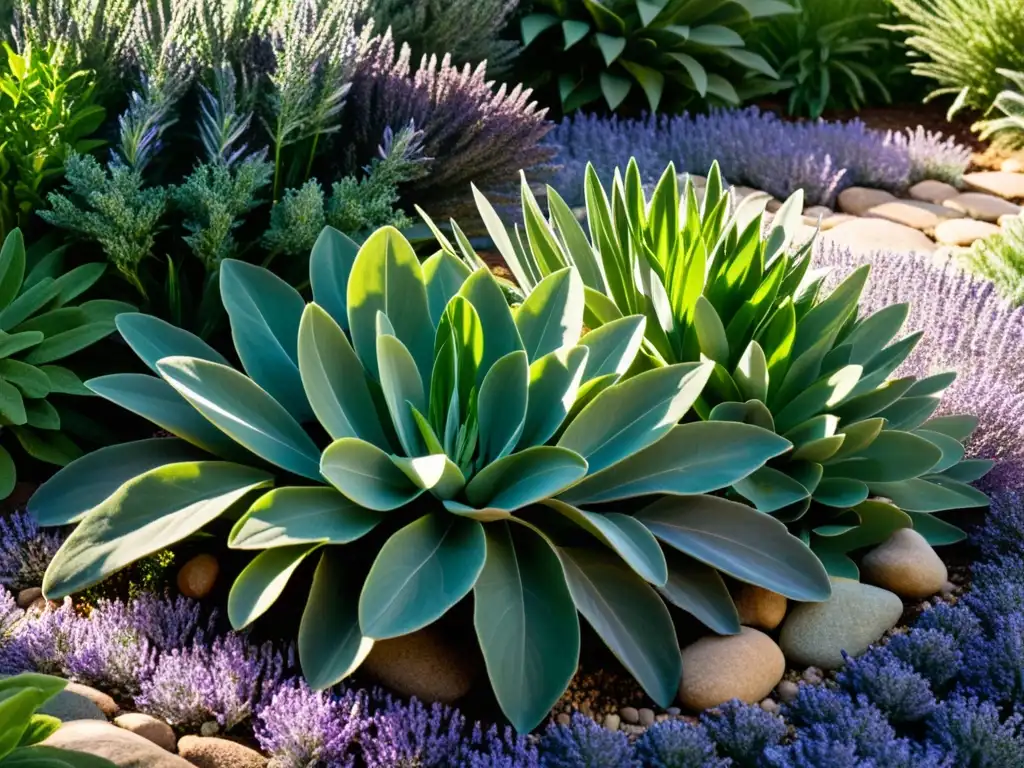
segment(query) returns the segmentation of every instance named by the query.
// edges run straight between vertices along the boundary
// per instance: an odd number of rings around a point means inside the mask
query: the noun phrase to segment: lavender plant
[[[956,371],[956,381],[946,390],[937,416],[969,411],[979,423],[967,444],[967,467],[981,469],[994,460],[995,468],[978,483],[982,489],[1024,488],[1024,355],[1020,349],[1024,333],[1024,310],[1007,306],[993,285],[958,270],[953,264],[942,267],[924,263],[913,254],[886,254],[884,259],[871,254],[856,254],[841,248],[825,246],[816,254],[815,265],[832,270],[825,279],[825,289],[835,285],[842,277],[866,263],[872,263],[872,276],[861,297],[862,310],[871,312],[894,303],[909,302],[910,313],[904,326],[905,332],[928,331],[894,376],[928,375],[939,370]]]
[[[43,574],[65,537],[59,529],[43,529],[38,526],[34,518],[22,509],[7,516],[0,516],[0,584],[14,591],[41,585]]]
[[[624,732],[604,729],[587,716],[575,712],[568,725],[554,723],[548,726],[540,740],[541,768],[575,768],[584,765],[594,768],[638,768]]]
[[[936,706],[935,698],[927,681],[908,664],[897,658],[885,647],[878,647],[855,659],[844,653],[845,664],[837,678],[839,686],[854,695],[862,694],[894,723],[904,723],[920,721],[929,715]]]
[[[993,703],[960,696],[956,696],[940,704],[928,722],[928,736],[930,740],[947,751],[955,761],[953,765],[971,768],[1010,768],[1024,764],[1024,733],[1022,716],[1014,714],[1004,720],[999,710]]]
[[[495,90],[491,81],[486,80],[486,65],[454,67],[450,56],[425,58],[414,72],[409,46],[398,48],[389,32],[370,42],[354,73],[346,111],[346,138],[351,141],[347,166],[349,172],[364,165],[377,155],[378,144],[387,127],[414,125],[422,134],[422,154],[432,160],[424,167],[430,173],[408,181],[399,187],[402,199],[416,201],[429,209],[457,217],[468,209],[464,195],[470,181],[483,189],[502,189],[514,183],[520,168],[545,176],[555,149],[539,144],[550,129],[543,110],[531,98],[531,90],[518,86],[510,89],[503,84]]]
[[[908,183],[913,184],[926,179],[936,179],[959,187],[962,183],[963,175],[971,161],[971,149],[957,143],[953,136],[945,137],[940,132],[928,131],[919,125],[915,130],[889,131],[886,136],[886,144],[900,149],[909,157],[911,166]]]
[[[285,668],[285,659],[268,644],[258,647],[251,646],[240,634],[230,634],[207,645],[199,641],[184,649],[175,649],[160,656],[149,675],[142,681],[136,703],[142,711],[161,718],[178,727],[196,727],[214,719],[226,732],[249,718],[271,695]]]
[[[677,720],[667,720],[646,729],[634,743],[634,758],[645,768],[729,768],[731,761],[717,757],[716,744],[709,736],[705,728]]]
[[[350,768],[355,765],[360,743],[369,737],[370,720],[369,703],[365,695],[350,691],[338,696],[322,691],[311,691],[303,679],[292,679],[281,683],[262,707],[258,708],[254,723],[254,734],[262,749],[281,768],[306,768],[320,766],[335,768]]]
[[[773,114],[752,107],[744,110],[714,110],[704,115],[650,116],[637,120],[607,119],[595,116],[574,116],[557,125],[547,139],[560,150],[556,160],[562,165],[552,186],[568,195],[577,195],[583,188],[584,167],[590,161],[607,184],[615,167],[624,167],[632,156],[649,174],[673,161],[680,171],[703,173],[717,160],[726,179],[735,184],[746,184],[783,199],[802,189],[807,203],[831,205],[841,190],[857,184],[899,190],[910,184],[916,168],[946,167],[961,150],[947,143],[904,141],[868,128],[858,120],[842,123],[785,121]],[[649,176],[645,181],[653,183],[658,179]]]
[[[787,729],[782,719],[761,709],[759,705],[750,705],[735,699],[704,713],[701,717],[702,724],[723,755],[731,759],[736,768],[757,768],[763,753],[769,748],[779,744],[786,735]]]

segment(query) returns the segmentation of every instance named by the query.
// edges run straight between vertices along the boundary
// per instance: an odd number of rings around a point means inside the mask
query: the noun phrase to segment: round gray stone
[[[842,650],[853,656],[860,655],[898,621],[903,611],[903,604],[899,597],[886,590],[845,579],[833,579],[831,600],[821,603],[803,603],[792,609],[782,626],[779,644],[790,665],[799,667],[814,666],[824,669],[836,669],[843,665]]]

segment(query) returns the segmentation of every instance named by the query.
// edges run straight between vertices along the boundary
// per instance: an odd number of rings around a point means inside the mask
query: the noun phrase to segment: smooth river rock
[[[785,671],[785,659],[779,647],[768,635],[749,627],[742,627],[739,635],[705,637],[682,649],[682,676],[679,692],[679,699],[685,707],[698,711],[713,707],[735,698],[750,703],[756,703],[765,698],[780,681]]]
[[[114,724],[123,729],[143,737],[173,754],[176,750],[177,737],[169,724],[152,716],[137,712],[131,712],[120,715],[114,719]]]
[[[362,667],[387,687],[404,696],[415,696],[425,702],[440,702],[449,705],[469,692],[476,673],[464,654],[461,654],[431,626],[413,633],[395,638],[375,642]]]
[[[210,554],[201,554],[192,558],[182,566],[177,575],[177,584],[181,593],[187,597],[198,599],[206,597],[214,587],[219,573],[219,564],[216,558]]]
[[[948,579],[947,567],[921,534],[909,527],[897,531],[885,542],[866,554],[862,560],[861,567],[862,576],[866,581],[889,590],[902,597],[914,599],[926,598],[939,592]]]
[[[829,601],[818,603],[802,603],[792,609],[782,626],[779,643],[789,664],[795,667],[815,666],[824,669],[835,669],[843,666],[842,650],[855,657],[861,654],[897,623],[903,613],[903,604],[899,597],[889,591],[850,580],[832,579],[832,596]]]
[[[963,181],[967,187],[992,194],[1006,199],[1015,200],[1024,199],[1024,174],[1001,171],[985,171],[964,174]]]
[[[119,768],[195,768],[187,760],[172,754],[143,737],[105,722],[97,722],[93,720],[80,720],[66,723],[42,743],[48,746],[77,751],[105,758]]]
[[[884,219],[870,218],[855,218],[830,229],[823,234],[823,238],[855,250],[864,251],[884,250],[898,252],[917,251],[931,253],[936,249],[935,243],[922,232],[911,227]],[[943,222],[940,227],[951,222]]]
[[[951,245],[962,246],[968,246],[977,240],[999,234],[1001,230],[997,225],[987,222],[966,218],[943,221],[935,229],[935,237],[938,242]]]
[[[739,621],[743,625],[765,630],[772,630],[779,626],[785,616],[787,608],[787,599],[779,594],[754,585],[742,584],[735,592],[733,597],[739,616]]]
[[[198,768],[265,768],[269,760],[257,751],[236,742],[221,738],[187,735],[178,740],[178,753]]]
[[[894,202],[898,199],[892,194],[886,191],[872,188],[860,187],[850,187],[839,193],[838,200],[838,207],[842,212],[858,216],[862,216],[872,207],[889,202]]]

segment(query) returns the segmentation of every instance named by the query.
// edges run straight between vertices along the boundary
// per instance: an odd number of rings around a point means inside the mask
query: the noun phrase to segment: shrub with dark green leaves
[[[532,11],[521,19],[524,67],[534,66],[531,84],[551,91],[551,101],[559,100],[563,114],[599,102],[612,110],[640,107],[652,111],[675,111],[696,101],[738,106],[743,100],[773,90],[777,73],[763,57],[745,47],[753,23],[794,10],[782,0],[654,0],[605,0],[535,0]]]
[[[888,0],[789,0],[797,12],[773,17],[758,27],[755,50],[761,52],[786,84],[787,109],[792,114],[817,118],[827,109],[858,109],[870,103],[891,102],[891,94],[886,82],[899,66],[898,56],[902,53],[897,47],[895,34],[879,28],[879,23],[887,18]]]
[[[34,209],[42,205],[47,189],[60,175],[69,152],[89,152],[105,142],[87,138],[99,128],[106,112],[94,102],[94,81],[90,72],[71,67],[64,48],[56,43],[43,48],[27,43],[19,53],[4,42],[0,55],[0,239],[17,227],[24,228],[31,223]]]
[[[99,299],[76,304],[74,300],[93,285],[105,271],[104,264],[86,264],[63,273],[63,250],[48,254],[29,269],[21,231],[16,229],[4,241],[0,254],[0,421],[3,425],[2,436],[8,439],[12,436],[21,450],[38,460],[62,467],[80,456],[81,451],[62,429],[62,422],[75,420],[75,410],[63,396],[88,396],[92,394],[73,371],[55,363],[97,342],[114,331],[114,316],[121,312],[133,311],[135,307],[121,302]],[[14,459],[7,449],[0,445],[0,498],[8,497],[17,479]]]
[[[24,673],[0,680],[0,766],[7,768],[25,768],[45,766],[49,768],[114,768],[114,764],[105,759],[88,754],[41,745],[39,744],[61,727],[61,720],[50,715],[38,714],[37,710],[66,687],[67,681],[52,676],[32,673]]]
[[[708,494],[738,482],[790,448],[789,441],[759,426],[731,421],[680,422],[714,372],[711,362],[686,362],[630,374],[643,343],[646,318],[632,313],[584,334],[585,284],[573,267],[553,271],[514,313],[487,268],[472,271],[449,251],[438,252],[421,265],[409,243],[394,228],[382,228],[359,247],[335,230],[325,229],[309,257],[313,304],[264,268],[229,259],[221,265],[220,288],[243,373],[201,340],[152,316],[125,313],[116,320],[123,337],[156,375],[120,374],[89,380],[88,388],[176,435],[104,448],[61,470],[31,498],[29,509],[43,525],[78,524],[47,569],[43,590],[51,599],[76,592],[225,518],[231,524],[228,546],[256,555],[231,586],[227,613],[236,629],[250,625],[270,608],[307,557],[320,558],[297,633],[302,671],[313,687],[328,687],[355,670],[376,642],[427,627],[473,592],[475,628],[498,703],[518,729],[529,730],[545,717],[576,671],[580,648],[579,612],[655,700],[667,705],[676,695],[682,662],[666,601],[730,631],[738,631],[738,621],[722,573],[802,601],[828,599],[831,585],[818,559],[782,523],[744,504]]]
[[[499,250],[528,297],[546,275],[574,264],[586,285],[586,326],[596,330],[628,313],[646,316],[645,341],[633,371],[692,361],[714,362],[713,371],[692,412],[707,423],[732,421],[758,425],[791,440],[795,448],[732,486],[730,494],[785,523],[811,547],[832,575],[857,578],[858,570],[848,552],[885,541],[895,529],[914,526],[934,545],[963,539],[963,531],[935,516],[937,512],[987,505],[987,498],[969,484],[991,469],[992,461],[964,461],[966,439],[978,423],[972,416],[931,417],[956,373],[935,372],[923,378],[890,376],[913,350],[923,333],[899,336],[910,306],[899,303],[862,317],[857,305],[869,273],[868,265],[853,272],[828,296],[820,293],[824,274],[808,271],[813,238],[802,244],[793,242],[801,225],[802,193],[798,192],[779,209],[765,235],[762,214],[768,195],[748,197],[734,209],[716,164],[710,171],[701,202],[688,176],[681,196],[675,168],[669,166],[648,200],[635,160],[623,175],[617,171],[609,197],[592,165],[586,170],[587,234],[557,192],[548,188],[549,224],[525,182],[522,188],[524,231],[511,239],[484,196],[477,194],[479,209]]]

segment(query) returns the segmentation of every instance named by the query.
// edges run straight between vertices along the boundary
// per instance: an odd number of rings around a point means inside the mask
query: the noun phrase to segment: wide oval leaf
[[[220,289],[222,301],[229,317],[234,346],[248,376],[275,399],[299,422],[311,418],[312,412],[303,389],[298,367],[297,344],[299,324],[306,303],[297,291],[270,271],[257,266],[226,258],[220,268]]]
[[[183,441],[171,438],[155,438],[104,447],[83,456],[60,470],[42,485],[38,489],[29,500],[28,511],[41,526],[63,525],[77,522],[129,480],[156,467],[196,459],[201,455],[194,447]]]
[[[567,449],[554,446],[537,446],[507,456],[487,466],[471,479],[466,488],[466,498],[472,505],[493,507],[512,511],[538,502],[555,495],[584,476],[587,471],[587,462],[577,454]]]
[[[581,384],[611,374],[620,376],[626,372],[632,364],[642,345],[646,323],[646,317],[639,315],[632,315],[611,320],[586,333],[580,341],[580,345],[590,350]]]
[[[651,587],[625,564],[600,552],[589,549],[557,549],[574,604],[602,640],[657,704],[667,706],[676,696],[681,676],[681,659],[676,632],[667,608]]]
[[[305,309],[300,322],[298,344],[298,363],[303,386],[316,418],[332,438],[357,437],[384,449],[391,449],[381,426],[361,364],[345,334],[329,313],[316,304],[308,304]]]
[[[753,504],[760,512],[771,513],[810,497],[810,491],[797,480],[782,472],[771,467],[762,467],[733,485],[734,490]]]
[[[500,523],[486,527],[486,561],[474,588],[474,624],[491,684],[502,710],[518,731],[525,733],[541,722],[565,690],[576,671],[580,647],[580,630],[575,608],[558,559],[547,543],[537,535],[521,527]]]
[[[525,448],[546,443],[557,431],[569,414],[576,400],[590,351],[588,347],[579,346],[569,349],[556,350],[530,364],[526,416],[517,447]]]
[[[481,382],[489,369],[497,360],[512,352],[523,349],[523,344],[511,312],[500,288],[494,278],[485,267],[475,271],[464,283],[460,289],[459,294],[470,302],[476,311],[483,329],[483,337],[486,342],[478,369],[477,381]]]
[[[589,475],[576,485],[560,495],[561,500],[575,504],[597,503],[632,498],[653,493],[692,494],[708,493],[734,484],[789,448],[790,442],[767,430],[748,424],[715,421],[687,423],[675,426],[665,437],[642,451],[599,473]]]
[[[261,552],[246,566],[233,582],[228,598],[227,609],[229,621],[235,630],[241,630],[257,619],[271,607],[283,591],[289,579],[305,558],[321,545],[317,544],[300,544],[274,548]]]
[[[667,565],[661,547],[649,530],[630,516],[612,512],[608,513],[589,512],[553,499],[545,501],[545,506],[559,513],[612,549],[635,571],[647,581],[658,586],[664,585],[668,577]]]
[[[287,487],[274,489],[257,499],[242,518],[235,524],[228,538],[229,546],[236,549],[265,549],[311,543],[343,544],[355,541],[371,531],[383,519],[382,515],[352,502],[333,488],[315,487]]]
[[[309,265],[310,282],[314,299],[341,328],[348,328],[347,299],[348,283],[352,267],[359,249],[357,244],[337,229],[327,226],[320,232],[310,254]]]
[[[430,513],[397,531],[381,549],[368,575],[359,599],[359,624],[364,635],[378,640],[408,634],[432,623],[443,615],[472,589],[484,566],[486,555],[486,544],[482,525],[477,521],[442,513]]]
[[[711,496],[666,497],[650,505],[637,514],[637,519],[652,531],[657,538],[680,551],[735,578],[778,593],[795,600],[820,601],[828,599],[831,589],[827,574],[815,555],[780,522],[743,504]]]
[[[265,460],[288,471],[313,480],[320,480],[319,465],[320,451],[312,440],[281,404],[249,378],[234,369],[212,362],[186,357],[171,357],[159,361],[158,368],[165,380],[197,410],[224,433]]]
[[[97,583],[133,562],[175,544],[198,530],[228,510],[250,493],[270,485],[273,479],[270,474],[244,466],[223,462],[180,462],[152,469],[125,483],[114,493],[85,516],[56,554],[44,577],[43,592],[51,599],[61,598]]]
[[[373,640],[364,637],[359,627],[357,576],[348,565],[343,549],[331,546],[322,553],[300,623],[298,638],[298,652],[303,675],[312,689],[325,689],[335,684],[353,672],[372,650]]]
[[[146,374],[112,374],[89,380],[85,385],[94,393],[152,422],[159,427],[204,450],[222,458],[239,460],[248,455],[241,446],[213,425],[165,381]]]
[[[714,365],[707,363],[684,363],[647,371],[601,392],[577,415],[562,435],[557,444],[575,452],[587,460],[592,474],[599,472],[647,447],[668,433],[696,400],[711,374]]]
[[[373,378],[378,379],[376,340],[378,311],[387,316],[397,336],[411,353],[424,382],[429,383],[433,357],[434,327],[431,320],[421,266],[410,244],[394,227],[383,227],[368,238],[358,252],[349,277],[347,297],[348,323],[354,348],[363,365]]]
[[[663,597],[677,607],[692,615],[717,634],[724,635],[739,634],[741,627],[737,609],[722,576],[716,569],[676,551],[671,550],[664,552],[668,565],[668,579],[664,586],[656,588]]]
[[[911,433],[892,430],[883,430],[874,441],[851,458],[825,465],[825,477],[839,477],[859,480],[870,483],[883,482],[896,482],[918,477],[926,473],[940,462],[943,455],[942,450],[928,440]]]
[[[530,362],[534,362],[550,352],[576,345],[582,332],[584,305],[583,284],[575,268],[564,268],[545,277],[531,292],[515,314],[515,322]]]
[[[511,453],[522,433],[526,419],[530,373],[526,352],[515,351],[497,360],[485,376],[480,389],[477,408],[479,429],[478,455],[483,462],[493,462]]]
[[[141,313],[130,312],[119,314],[115,319],[116,327],[130,347],[153,372],[159,374],[156,362],[166,357],[183,355],[222,364],[229,365],[228,361],[218,352],[198,337],[159,318]]]
[[[423,489],[419,487],[391,460],[390,456],[371,444],[356,438],[343,438],[332,443],[323,453],[320,465],[320,472],[331,484],[352,501],[369,509],[380,511],[389,511],[405,505],[423,493]]]

